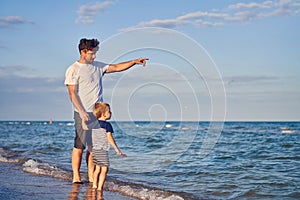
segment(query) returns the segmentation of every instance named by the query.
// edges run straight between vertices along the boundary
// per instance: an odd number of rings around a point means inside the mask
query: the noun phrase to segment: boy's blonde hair
[[[102,114],[103,116],[105,112],[110,109],[110,105],[108,103],[102,102],[97,102],[94,107],[93,114],[98,118],[102,117]]]

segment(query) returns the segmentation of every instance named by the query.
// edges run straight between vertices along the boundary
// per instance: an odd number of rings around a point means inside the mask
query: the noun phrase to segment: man
[[[76,134],[74,141],[74,146],[72,154],[73,183],[82,183],[80,173],[80,169],[83,151],[87,143],[88,148],[86,155],[86,160],[88,167],[88,178],[90,182],[93,182],[93,176],[94,166],[92,162],[91,147],[91,132],[84,130],[82,126],[83,122],[91,123],[96,120],[92,113],[95,103],[103,101],[102,92],[102,76],[106,73],[120,72],[128,69],[137,64],[145,66],[147,58],[141,58],[116,64],[107,64],[100,62],[94,61],[96,57],[96,54],[99,48],[99,41],[96,39],[88,39],[84,38],[80,40],[79,46],[80,58],[67,69],[66,74],[65,84],[68,88],[69,95],[74,108],[74,117]]]

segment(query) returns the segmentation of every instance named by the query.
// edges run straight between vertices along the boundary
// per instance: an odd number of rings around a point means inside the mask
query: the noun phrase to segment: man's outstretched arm
[[[146,64],[146,60],[150,60],[147,58],[141,58],[137,59],[129,61],[116,64],[110,64],[108,70],[107,68],[106,73],[108,73],[119,72],[124,71],[132,67],[137,64],[145,66]]]

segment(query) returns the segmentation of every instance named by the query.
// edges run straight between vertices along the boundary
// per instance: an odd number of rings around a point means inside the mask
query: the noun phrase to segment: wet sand
[[[71,182],[46,176],[37,175],[26,173],[22,171],[22,166],[19,164],[4,163],[0,162],[0,199],[4,199],[8,200],[13,199],[28,199],[32,200],[39,199],[61,199],[76,200],[80,199],[91,200],[97,200],[97,193],[91,189],[91,184],[86,183],[84,184],[72,184]],[[117,193],[109,192],[104,191],[104,200],[135,200],[132,198],[123,196]]]

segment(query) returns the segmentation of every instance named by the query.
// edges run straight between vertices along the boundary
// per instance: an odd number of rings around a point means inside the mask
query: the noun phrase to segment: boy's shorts
[[[75,132],[74,146],[75,148],[84,150],[86,146],[92,146],[92,143],[91,130],[83,130],[82,125],[82,120],[78,112],[74,111]],[[93,114],[94,113],[88,113],[91,121],[97,120]]]

